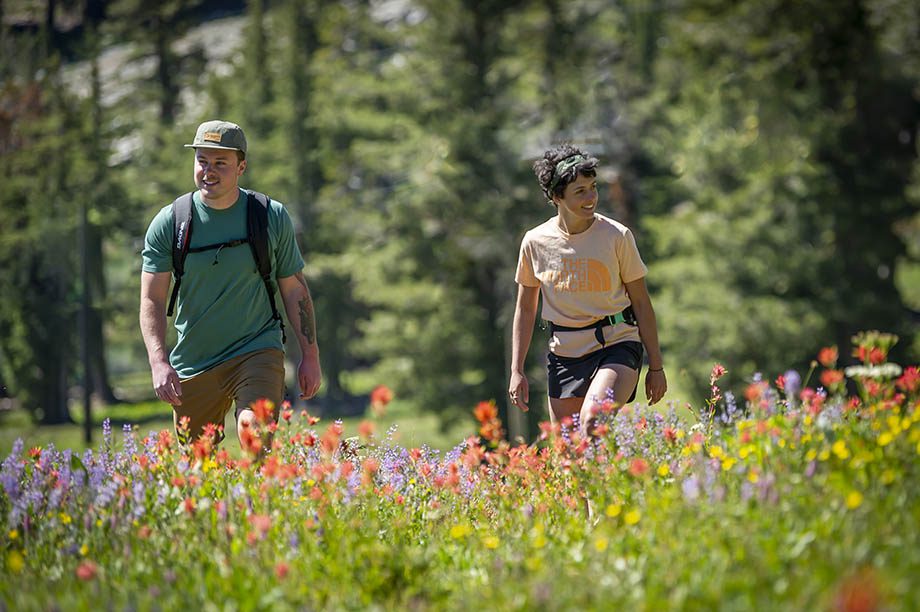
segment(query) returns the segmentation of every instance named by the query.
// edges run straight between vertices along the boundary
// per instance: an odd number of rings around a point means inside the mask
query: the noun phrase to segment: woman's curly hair
[[[554,205],[553,196],[562,196],[567,185],[575,180],[580,175],[591,177],[596,176],[597,158],[570,144],[563,144],[546,151],[542,157],[534,162],[533,169],[542,190],[549,203]],[[556,172],[559,163],[575,156],[582,156],[585,160],[571,165],[564,165],[557,177]]]

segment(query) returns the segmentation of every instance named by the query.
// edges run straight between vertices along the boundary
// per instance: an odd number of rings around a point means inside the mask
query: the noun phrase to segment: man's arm
[[[300,347],[302,356],[298,371],[298,382],[301,392],[301,398],[310,399],[315,395],[321,384],[322,377],[320,364],[313,304],[309,289],[302,273],[298,272],[290,276],[278,279],[278,284],[288,320]]]
[[[165,340],[166,332],[166,303],[170,285],[171,273],[167,272],[155,273],[141,272],[141,290],[139,319],[141,332],[145,345],[151,370],[153,386],[159,399],[172,405],[181,405],[181,387],[178,375],[173,367],[169,363]]]
[[[524,371],[524,363],[531,343],[538,305],[540,288],[519,285],[517,298],[513,321],[512,342],[512,362],[509,386],[509,393],[511,401],[523,411],[529,410],[529,384]]]

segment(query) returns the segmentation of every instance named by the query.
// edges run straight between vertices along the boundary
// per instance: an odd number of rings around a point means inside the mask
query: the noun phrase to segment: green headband
[[[579,153],[559,161],[555,168],[553,178],[550,184],[549,191],[553,192],[561,179],[563,174],[572,168],[582,163],[588,161],[586,157],[580,154]]]

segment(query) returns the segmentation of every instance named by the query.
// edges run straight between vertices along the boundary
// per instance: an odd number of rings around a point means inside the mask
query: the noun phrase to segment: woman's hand
[[[509,396],[511,403],[519,408],[526,413],[529,409],[527,402],[529,402],[529,384],[525,375],[520,372],[512,372],[509,384]]]
[[[661,400],[667,390],[667,381],[665,373],[663,369],[651,370],[647,372],[645,380],[645,390],[647,399],[650,405],[654,404]]]

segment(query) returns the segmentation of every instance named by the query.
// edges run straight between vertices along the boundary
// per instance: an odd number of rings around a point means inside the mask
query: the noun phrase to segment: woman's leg
[[[550,421],[554,424],[559,423],[567,417],[573,417],[579,413],[585,398],[580,397],[564,398],[555,398],[549,397],[550,412]]]
[[[628,402],[638,382],[639,371],[622,364],[608,364],[601,367],[593,378],[587,395],[579,407],[581,429],[584,435],[590,433],[593,426],[597,408],[607,400],[612,392],[612,398],[618,408]]]

